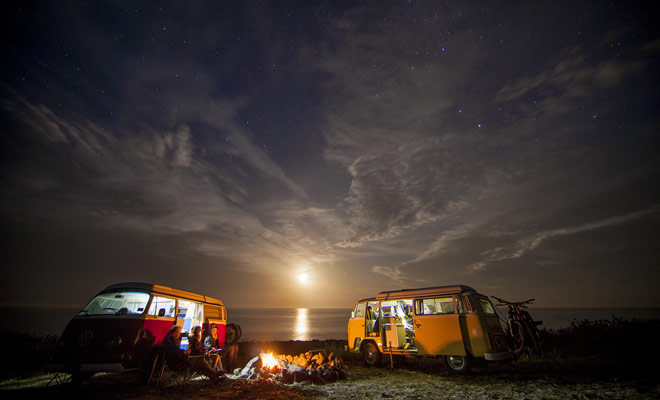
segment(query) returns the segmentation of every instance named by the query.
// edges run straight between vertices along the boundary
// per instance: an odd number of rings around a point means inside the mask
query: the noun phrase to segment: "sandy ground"
[[[468,376],[455,376],[440,366],[436,360],[420,362],[400,362],[393,371],[387,366],[379,368],[367,368],[357,360],[346,360],[349,367],[349,376],[347,380],[323,385],[304,383],[285,385],[269,382],[252,383],[228,380],[214,385],[207,380],[190,381],[182,386],[171,382],[161,387],[146,387],[138,385],[136,375],[126,374],[99,374],[80,387],[54,383],[45,387],[51,375],[40,375],[30,379],[6,381],[0,384],[1,398],[27,398],[36,397],[78,399],[233,399],[477,399],[660,399],[660,382],[651,374],[645,378],[620,376],[615,372],[616,364],[601,371],[586,369],[582,366],[551,366],[543,364],[517,363],[476,367]]]
[[[405,368],[398,368],[391,372],[389,368],[377,369],[370,369],[359,365],[352,367],[349,381],[321,386],[316,389],[321,392],[318,398],[341,399],[347,398],[362,399],[380,399],[384,398],[407,399],[637,399],[660,398],[660,385],[657,383],[622,382],[611,379],[596,380],[587,378],[575,379],[571,377],[551,376],[525,371],[515,367],[477,370],[467,376],[457,376],[444,372],[431,372]]]

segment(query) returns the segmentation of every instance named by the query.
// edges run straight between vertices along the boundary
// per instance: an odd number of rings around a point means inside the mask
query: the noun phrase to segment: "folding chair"
[[[51,378],[47,384],[46,383],[46,387],[50,386],[53,382],[58,385],[62,385],[63,384],[71,381],[71,375],[63,372],[53,372],[53,374]]]
[[[219,372],[224,371],[223,363],[222,361],[222,357],[219,351],[210,356],[208,359],[209,364],[213,365],[212,364],[214,359],[217,357],[216,365],[215,365],[214,369]]]
[[[165,360],[165,352],[163,346],[154,346],[154,358],[151,365],[151,370],[147,382],[147,386],[151,385],[153,381],[155,386],[160,386],[169,380],[174,381],[177,385],[182,385],[194,378],[197,374],[191,367],[190,356],[182,369],[172,370]]]
[[[150,372],[147,381],[147,386],[151,385],[153,381],[157,387],[159,385],[163,375],[165,367],[164,350],[164,346],[154,346],[152,350],[153,351]]]

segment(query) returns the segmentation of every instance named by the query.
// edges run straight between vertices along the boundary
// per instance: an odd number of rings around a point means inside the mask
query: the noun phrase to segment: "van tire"
[[[362,352],[362,356],[365,363],[368,367],[374,366],[375,367],[379,366],[381,361],[381,354],[376,345],[371,342],[367,342],[363,347]]]
[[[452,372],[457,373],[461,373],[461,374],[469,372],[472,366],[472,358],[468,355],[463,356],[444,356],[443,360],[448,369]]]

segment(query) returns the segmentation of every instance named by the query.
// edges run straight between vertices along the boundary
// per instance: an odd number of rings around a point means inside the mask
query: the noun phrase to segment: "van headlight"
[[[122,342],[122,338],[119,336],[117,335],[113,337],[108,341],[108,347],[113,348],[119,346]]]

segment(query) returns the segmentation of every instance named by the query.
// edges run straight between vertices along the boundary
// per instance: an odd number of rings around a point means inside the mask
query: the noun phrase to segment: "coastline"
[[[237,366],[243,367],[248,360],[261,352],[272,352],[276,354],[297,354],[311,350],[324,350],[341,356],[348,367],[348,380],[318,385],[303,382],[287,385],[266,381],[250,382],[229,380],[217,385],[204,381],[194,381],[181,387],[177,385],[157,388],[138,386],[135,374],[98,374],[78,388],[69,384],[45,386],[52,376],[36,371],[21,378],[5,379],[0,384],[3,398],[23,398],[27,396],[47,396],[51,398],[94,398],[103,399],[124,398],[205,399],[211,397],[221,399],[333,399],[354,398],[449,399],[455,398],[494,399],[524,398],[531,399],[563,399],[567,398],[588,399],[637,399],[660,398],[660,367],[655,360],[660,354],[660,320],[626,321],[613,319],[608,321],[586,321],[555,332],[544,331],[545,352],[537,356],[530,355],[505,363],[478,362],[470,374],[458,375],[450,373],[437,358],[394,358],[394,370],[389,369],[389,362],[377,368],[366,368],[359,353],[344,353],[345,340],[273,341],[240,341]]]

